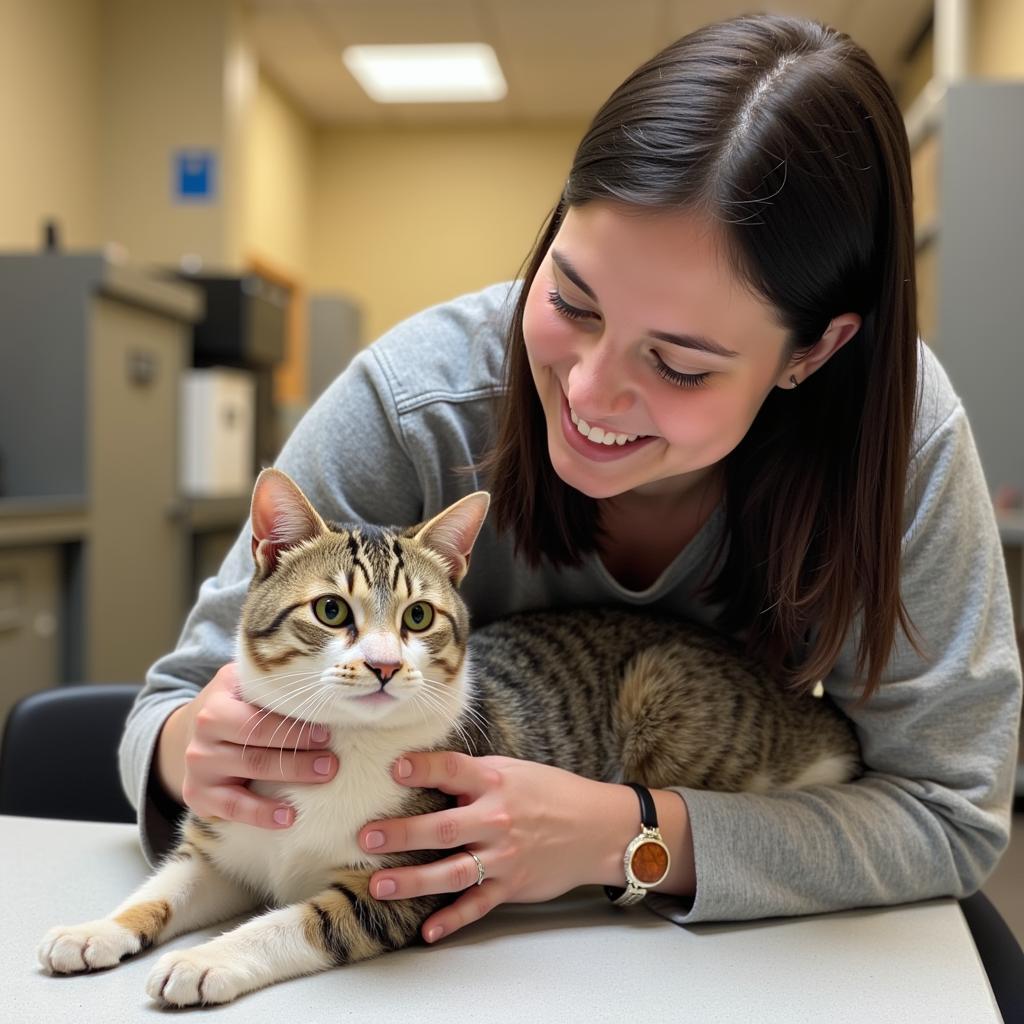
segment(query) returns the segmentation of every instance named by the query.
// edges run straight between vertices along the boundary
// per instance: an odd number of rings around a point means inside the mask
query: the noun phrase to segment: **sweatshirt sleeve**
[[[918,451],[911,464],[902,549],[902,597],[920,639],[921,656],[900,635],[877,694],[863,707],[854,706],[862,685],[855,674],[856,632],[851,636],[824,687],[857,727],[866,772],[849,784],[762,795],[713,793],[680,788],[691,819],[696,867],[696,892],[692,903],[656,895],[651,908],[679,923],[797,915],[950,896],[961,898],[982,886],[1008,842],[1021,704],[1021,675],[1001,546],[982,470],[964,411],[958,402]]]
[[[325,518],[337,521],[417,522],[422,506],[421,474],[430,468],[411,465],[389,381],[372,349],[361,353],[304,416],[275,463],[296,481]],[[247,521],[216,576],[203,584],[174,651],[158,660],[148,672],[145,684],[127,720],[119,752],[122,787],[137,810],[143,851],[151,863],[171,847],[176,819],[182,809],[173,804],[156,778],[153,762],[157,740],[166,718],[179,706],[193,698],[224,664],[235,658],[237,624],[252,572],[250,529]]]

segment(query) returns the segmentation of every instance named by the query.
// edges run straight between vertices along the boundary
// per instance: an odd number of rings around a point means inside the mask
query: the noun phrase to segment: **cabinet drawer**
[[[9,549],[0,549],[0,720],[5,720],[10,707],[24,695],[59,684],[59,625],[61,574],[61,548],[53,546]]]

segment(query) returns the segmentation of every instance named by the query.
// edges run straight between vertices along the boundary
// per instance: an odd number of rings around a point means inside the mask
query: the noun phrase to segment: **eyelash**
[[[656,371],[659,377],[678,387],[689,388],[696,388],[702,386],[710,376],[710,371],[696,374],[688,374],[673,370],[664,363],[658,355],[654,353],[657,364]],[[568,320],[577,321],[588,319],[597,315],[567,304],[557,290],[548,290],[548,300],[557,312]]]
[[[687,374],[676,371],[667,366],[655,353],[658,365],[656,371],[659,376],[677,386],[685,388],[697,388],[703,386],[710,376],[710,372],[704,372],[696,374]]]
[[[588,311],[581,310],[566,303],[558,291],[549,289],[548,294],[549,301],[561,315],[571,320],[579,320],[586,319],[594,315]]]

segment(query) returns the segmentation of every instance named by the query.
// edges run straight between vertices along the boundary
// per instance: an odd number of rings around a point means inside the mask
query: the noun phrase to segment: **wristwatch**
[[[624,889],[609,886],[605,886],[606,895],[616,906],[627,906],[637,903],[645,897],[647,890],[660,884],[668,875],[671,861],[669,850],[659,831],[655,803],[647,787],[634,783],[627,783],[636,793],[640,802],[641,818],[641,831],[627,846],[623,857],[626,885]]]

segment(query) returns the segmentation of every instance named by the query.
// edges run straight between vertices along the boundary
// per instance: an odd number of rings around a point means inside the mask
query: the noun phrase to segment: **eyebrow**
[[[739,354],[704,336],[685,334],[681,335],[652,330],[646,331],[651,337],[686,348],[693,349],[728,358],[733,358]],[[597,296],[564,254],[552,249],[551,256],[553,261],[569,280],[594,302],[598,302]]]

